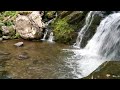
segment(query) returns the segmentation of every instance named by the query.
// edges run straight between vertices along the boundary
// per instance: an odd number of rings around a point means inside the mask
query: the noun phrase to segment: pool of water
[[[73,69],[69,67],[68,68],[68,63],[66,63],[68,57],[74,53],[69,52],[65,52],[61,49],[69,49],[70,47],[70,46],[62,44],[45,42],[35,41],[17,40],[5,40],[7,41],[0,42],[0,78],[4,78],[19,79],[55,79],[63,79],[76,78],[76,76],[72,73]],[[21,41],[25,43],[24,44],[22,47],[18,47],[14,46],[14,44]],[[22,55],[26,55],[24,56],[28,58],[26,58],[22,57],[24,58],[19,57]]]

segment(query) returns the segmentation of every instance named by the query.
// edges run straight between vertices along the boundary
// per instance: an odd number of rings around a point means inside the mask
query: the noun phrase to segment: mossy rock
[[[53,28],[53,31],[55,36],[55,40],[58,42],[66,43],[67,44],[72,40],[74,31],[72,27],[66,22],[66,19],[60,19],[58,20],[54,23],[52,24]]]
[[[21,38],[20,34],[16,32],[17,33],[13,36],[11,37],[14,39],[16,39]]]
[[[44,15],[42,17],[44,22],[47,22],[52,19],[56,17],[56,11],[45,11]]]
[[[15,36],[16,32],[14,28],[14,26],[9,26],[9,32],[10,30],[9,36],[12,36],[10,37]]]
[[[51,26],[54,32],[55,36],[56,43],[57,42],[59,42],[67,44],[71,44],[76,41],[75,40],[77,37],[77,30],[79,30],[80,26],[82,27],[85,17],[87,13],[88,12],[78,11],[61,11],[63,12],[59,12],[58,16],[55,21],[51,23]]]
[[[95,79],[120,79],[120,62],[118,61],[109,61],[111,62],[107,62],[103,63],[100,67],[97,67],[99,68],[86,77],[83,79],[92,79],[90,78]],[[109,76],[108,77],[108,75],[109,75]]]
[[[47,18],[52,19],[50,18],[54,18],[56,11],[48,11],[45,13]]]
[[[61,19],[64,18],[72,13],[74,11],[61,11],[63,12],[59,12],[58,17],[59,18]]]

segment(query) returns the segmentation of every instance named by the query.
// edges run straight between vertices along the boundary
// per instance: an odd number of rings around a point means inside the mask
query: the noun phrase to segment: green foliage
[[[4,22],[5,26],[10,26],[14,24],[14,23],[10,21],[6,21]]]
[[[42,18],[44,19],[42,20],[46,22],[55,17],[55,15],[56,11],[45,11],[45,13]]]
[[[72,34],[74,30],[73,29],[67,22],[67,19],[63,18],[65,19],[56,19],[58,20],[54,22],[50,25],[53,27],[53,31],[55,35],[55,39],[59,42],[66,43],[66,44],[70,42],[71,39],[72,41]]]
[[[5,11],[1,13],[3,14],[1,15],[4,15],[4,17],[11,16],[15,16],[17,13],[17,11]]]
[[[13,22],[17,16],[18,15],[18,11],[2,11],[4,12],[0,12],[0,22],[4,23],[7,27],[8,26],[15,24]]]
[[[12,27],[14,26],[9,26],[9,30],[10,30],[9,36],[13,37],[14,35],[15,37],[16,32],[14,28]]]
[[[56,11],[48,11],[46,14],[47,17],[49,18],[53,18]]]
[[[17,33],[11,38],[16,39],[20,38],[20,34],[18,33]]]

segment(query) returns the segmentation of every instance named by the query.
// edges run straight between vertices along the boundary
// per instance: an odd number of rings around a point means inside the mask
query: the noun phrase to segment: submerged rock
[[[14,45],[18,47],[23,46],[23,42],[19,42],[15,44]]]
[[[10,56],[6,55],[0,55],[0,62],[7,61],[5,60],[10,60],[12,58]]]
[[[21,60],[28,59],[29,58],[28,53],[25,52],[21,53],[19,56],[18,54],[18,59]]]
[[[6,71],[0,71],[0,79],[11,79],[11,77],[9,77],[9,73]]]
[[[11,53],[7,52],[0,51],[0,55],[11,55],[9,54]]]

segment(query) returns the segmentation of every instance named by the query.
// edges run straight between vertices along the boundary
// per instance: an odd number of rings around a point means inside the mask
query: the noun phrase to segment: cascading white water
[[[51,32],[47,41],[52,42],[53,42],[54,36],[53,37],[53,32]]]
[[[45,32],[43,38],[41,40],[45,41],[46,40],[46,36],[47,36],[49,30],[47,29],[45,29]],[[52,19],[47,22],[45,24],[46,28],[54,19]],[[50,41],[52,42],[50,39],[54,40],[52,39],[52,35],[50,33],[51,36],[48,37],[51,38],[47,40]]]
[[[53,37],[53,32],[51,32],[47,41],[52,42],[53,42],[54,36]],[[51,31],[47,29],[46,30],[42,39],[40,40],[44,40],[42,41],[46,40],[46,37],[48,33],[48,31]],[[50,23],[56,19],[57,18],[54,18],[45,23],[46,28]],[[55,16],[57,17],[57,12]]]
[[[75,55],[74,55],[70,58],[67,59],[69,60],[65,62],[69,63],[68,67],[75,69],[73,70],[73,74],[77,76],[77,78],[82,78],[87,76],[93,72],[95,70],[103,63],[110,60],[120,60],[120,12],[116,13],[114,13],[109,15],[104,19],[103,19],[97,29],[95,34],[85,47],[85,48],[78,50],[80,49],[70,50],[68,51],[73,51]],[[75,62],[74,63],[74,64],[71,63]]]
[[[120,59],[119,54],[120,56],[120,13],[114,13],[110,15],[103,20],[101,21],[100,25],[97,29],[97,31],[95,35],[93,37],[88,43],[85,48],[88,52],[91,52],[102,56],[110,60],[113,59]]]
[[[84,36],[86,31],[87,31],[91,24],[94,18],[94,15],[99,13],[101,11],[90,11],[87,16],[85,20],[85,24],[82,28],[78,34],[76,41],[76,42],[73,46],[77,48],[80,48],[82,39],[83,39],[83,35]]]
[[[46,30],[42,39],[40,39],[44,41],[46,38],[48,31],[48,29],[44,29]]]

